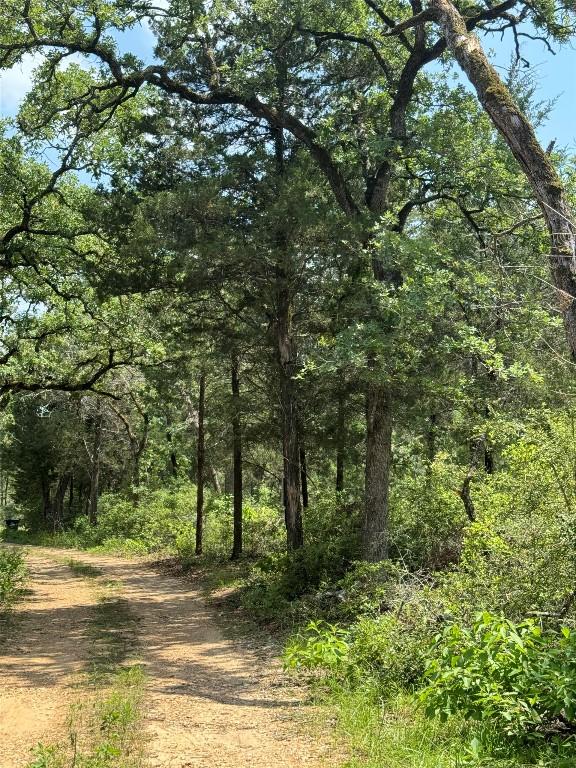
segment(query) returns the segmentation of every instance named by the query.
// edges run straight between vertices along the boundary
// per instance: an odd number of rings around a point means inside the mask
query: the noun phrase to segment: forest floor
[[[159,573],[145,562],[64,550],[25,548],[30,577],[27,592],[8,622],[0,628],[0,768],[24,768],[31,763],[34,746],[70,742],[70,712],[91,694],[88,680],[103,662],[119,665],[142,664],[145,677],[140,723],[143,759],[136,764],[153,768],[313,768],[335,764],[330,736],[322,738],[309,727],[310,707],[303,707],[306,689],[295,687],[285,676],[265,635],[242,639],[228,637],[212,607],[206,603],[199,584]]]

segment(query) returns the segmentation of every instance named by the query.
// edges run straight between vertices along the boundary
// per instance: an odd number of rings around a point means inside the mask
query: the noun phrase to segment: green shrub
[[[426,673],[428,684],[420,694],[428,716],[437,716],[444,721],[454,714],[489,724],[504,736],[529,742],[541,742],[546,735],[570,738],[576,724],[576,635],[568,629],[542,631],[538,623],[532,619],[517,623],[484,612],[476,618],[470,630],[454,623],[437,636]]]
[[[189,529],[194,525],[196,497],[196,488],[189,483],[164,489],[147,491],[141,494],[137,505],[132,501],[116,494],[106,494],[101,498],[98,525],[92,535],[88,531],[88,536],[97,536],[93,544],[106,546],[106,542],[128,539],[138,543],[138,547],[141,552],[161,551],[173,548],[177,537],[184,531]]]
[[[290,669],[301,668],[312,669],[316,668],[335,669],[346,665],[349,649],[348,632],[340,627],[321,621],[314,621],[309,623],[304,632],[300,632],[292,638],[285,648],[283,656],[285,666]]]
[[[26,569],[23,556],[21,551],[16,549],[0,548],[0,612],[10,607],[16,599],[26,580]]]
[[[391,487],[390,504],[390,551],[393,558],[398,559],[411,568],[441,569],[458,561],[461,546],[462,532],[468,522],[462,502],[455,490],[461,485],[468,468],[457,465],[445,453],[439,452],[430,466],[412,456],[410,464],[404,472],[397,472]]]
[[[443,595],[450,612],[468,625],[478,610],[500,613],[515,621],[536,612],[561,613],[571,619],[576,618],[576,604],[573,591],[573,576],[576,565],[576,445],[572,420],[569,415],[548,416],[545,412],[533,416],[539,423],[525,429],[524,434],[506,447],[499,458],[500,470],[477,479],[472,490],[476,511],[476,521],[465,529],[461,557],[457,568],[439,577]]]
[[[349,666],[347,673],[350,679],[362,684],[367,680],[373,681],[385,698],[396,691],[410,689],[420,685],[424,669],[426,648],[429,637],[429,631],[426,625],[413,625],[392,613],[388,613],[376,618],[362,618],[350,627],[350,641]]]

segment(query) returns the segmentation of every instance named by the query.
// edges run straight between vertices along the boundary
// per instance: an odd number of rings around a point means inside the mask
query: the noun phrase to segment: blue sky
[[[575,43],[557,50],[556,55],[552,55],[540,41],[524,40],[521,53],[530,63],[530,69],[537,85],[536,98],[543,101],[553,101],[546,124],[540,127],[538,131],[542,143],[546,145],[555,138],[558,147],[564,147],[576,155],[576,52]],[[30,86],[31,76],[35,62],[30,56],[22,65],[0,75],[0,116],[9,117],[14,115],[22,98]],[[120,36],[117,41],[123,51],[130,51],[149,62],[152,58],[154,37],[147,27],[139,27]],[[504,76],[513,50],[511,35],[501,41],[498,35],[483,39],[484,47],[490,51],[492,61]]]

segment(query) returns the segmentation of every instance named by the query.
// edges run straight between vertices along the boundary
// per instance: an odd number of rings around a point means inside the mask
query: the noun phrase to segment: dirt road
[[[224,637],[213,615],[192,583],[156,573],[143,563],[77,552],[31,549],[26,553],[31,576],[28,594],[18,607],[13,621],[2,631],[9,636],[0,641],[0,768],[24,768],[30,760],[30,751],[39,741],[50,742],[65,736],[68,709],[79,695],[78,684],[90,654],[90,621],[98,600],[97,585],[102,581],[117,583],[148,680],[144,710],[146,765],[150,768],[313,768],[330,764],[329,747],[303,733],[301,703],[296,692],[287,685],[277,664],[239,642]],[[91,579],[79,577],[64,561],[71,557],[102,570],[100,577]]]

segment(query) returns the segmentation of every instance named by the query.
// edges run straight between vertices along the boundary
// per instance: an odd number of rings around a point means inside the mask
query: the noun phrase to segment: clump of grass
[[[454,717],[444,723],[426,716],[416,697],[409,693],[401,692],[384,697],[376,684],[367,683],[363,686],[348,686],[324,679],[316,701],[323,705],[319,710],[319,725],[323,730],[329,718],[341,750],[348,755],[338,768],[536,768],[573,768],[574,760],[555,745],[542,743],[539,749],[518,750],[503,741],[496,731],[485,730],[478,739],[478,724]]]
[[[66,564],[72,571],[74,575],[85,578],[97,578],[103,575],[103,570],[90,564],[70,558],[66,563]]]
[[[111,686],[105,693],[86,704],[77,705],[72,710],[69,725],[69,743],[52,745],[39,744],[36,748],[33,760],[26,768],[131,768],[142,768],[144,759],[140,729],[141,705],[145,683],[145,674],[140,666],[135,665],[118,671]]]
[[[119,668],[129,662],[135,654],[137,646],[137,619],[131,611],[128,601],[110,591],[103,593],[94,609],[93,620],[90,627],[91,649],[88,665],[89,680],[94,684],[103,684],[112,675],[116,674]]]
[[[34,759],[26,768],[142,768],[144,760],[140,726],[143,694],[145,686],[145,675],[141,665],[137,664],[137,619],[130,609],[129,602],[121,597],[121,582],[115,581],[98,581],[99,598],[93,609],[89,630],[90,652],[83,681],[84,687],[91,691],[87,700],[73,706],[70,713],[67,741],[55,744],[38,744],[34,752]],[[71,560],[66,564],[78,575],[91,578],[101,575],[101,571],[78,561]]]

